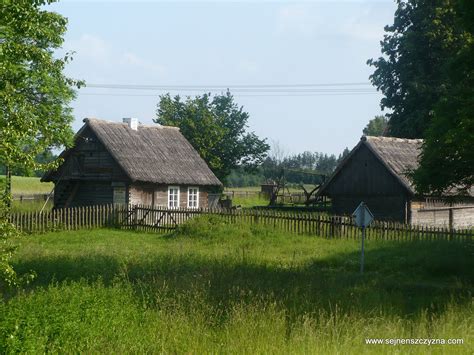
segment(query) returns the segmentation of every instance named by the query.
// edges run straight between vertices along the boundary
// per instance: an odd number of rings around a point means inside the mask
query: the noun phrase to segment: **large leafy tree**
[[[62,59],[55,56],[55,51],[61,47],[66,29],[67,19],[56,13],[45,10],[43,6],[54,2],[50,0],[19,1],[13,0],[2,0],[0,7],[0,164],[11,169],[20,167],[35,169],[45,168],[44,164],[39,163],[35,158],[50,147],[55,146],[68,145],[72,140],[71,123],[73,119],[68,103],[74,98],[73,86],[81,84],[66,77],[63,73],[64,65],[71,59],[67,53]]]
[[[231,170],[239,166],[249,168],[255,167],[262,163],[269,148],[265,139],[261,139],[252,132],[247,132],[247,125],[249,114],[236,104],[231,93],[227,92],[226,94],[213,96],[206,94],[183,100],[178,96],[172,98],[169,94],[161,96],[158,104],[155,122],[164,125],[170,125],[179,127],[181,132],[199,153],[219,179],[223,180],[230,174]]]
[[[70,125],[73,118],[68,104],[74,97],[73,86],[79,84],[63,75],[64,66],[70,59],[68,55],[64,58],[58,58],[53,54],[63,43],[67,20],[59,14],[45,10],[43,6],[50,4],[53,0],[1,0],[0,5],[0,166],[6,166],[8,170],[21,167],[36,169],[45,166],[34,158],[52,146],[66,145],[72,141],[72,131]],[[17,235],[16,229],[8,222],[10,191],[9,175],[7,172],[7,192],[0,201],[0,291],[17,283],[18,279],[9,262],[15,247],[11,239]]]
[[[381,104],[382,109],[390,109],[386,115],[389,119],[389,134],[396,137],[417,138],[423,138],[432,119],[434,106],[438,103],[441,97],[445,97],[447,80],[444,70],[447,63],[451,61],[452,56],[465,46],[469,40],[469,36],[462,27],[458,26],[458,16],[456,6],[456,0],[397,0],[398,6],[395,15],[393,25],[384,27],[386,34],[381,42],[382,58],[368,60],[368,64],[376,68],[370,78],[372,82],[384,95]]]
[[[46,170],[33,170],[33,168],[29,166],[23,166],[20,164],[10,170],[12,175],[23,176],[31,176],[29,177],[35,176],[40,177],[44,174]],[[39,154],[35,157],[35,163],[40,166],[46,166],[51,163],[55,162],[58,157],[51,149],[48,149],[43,152]],[[5,176],[6,170],[6,166],[0,166],[0,174]]]
[[[440,100],[435,107],[433,121],[426,133],[420,160],[420,166],[413,175],[418,191],[422,193],[429,192],[441,193],[452,188],[464,193],[468,191],[474,183],[474,2],[470,0],[461,0],[457,9],[459,15],[459,25],[471,34],[470,38],[458,52],[454,54],[445,71],[447,79],[445,94],[441,96]]]
[[[371,120],[369,122],[363,130],[363,134],[369,136],[386,136],[388,132],[388,121],[386,117],[382,115],[377,115]]]

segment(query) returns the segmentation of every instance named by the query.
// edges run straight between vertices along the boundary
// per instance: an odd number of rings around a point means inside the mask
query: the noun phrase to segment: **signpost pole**
[[[364,246],[366,231],[367,226],[369,226],[373,220],[374,216],[373,215],[363,201],[362,201],[356,209],[352,215],[355,219],[355,224],[361,228],[362,235],[361,248],[361,258],[360,273],[363,274],[364,270]]]

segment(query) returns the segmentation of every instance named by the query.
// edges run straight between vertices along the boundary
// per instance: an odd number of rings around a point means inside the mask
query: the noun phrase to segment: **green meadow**
[[[40,178],[36,177],[32,177],[12,176],[12,192],[13,196],[12,207],[12,212],[21,212],[40,211],[44,205],[44,210],[50,210],[53,204],[52,199],[45,204],[46,201],[43,198],[34,200],[26,198],[22,200],[18,199],[20,195],[49,194],[54,187],[53,183],[44,183],[40,181]],[[0,195],[5,190],[5,177],[0,175]]]
[[[12,195],[20,195],[43,194],[49,194],[53,188],[55,184],[49,182],[45,183],[40,181],[41,178],[35,177],[12,176]],[[0,188],[3,190],[5,186],[5,177],[0,175]]]
[[[393,242],[370,240],[366,243],[366,274],[359,275],[359,242],[353,240],[325,239],[313,236],[289,235],[256,225],[230,225],[215,216],[195,219],[172,233],[163,235],[106,229],[59,232],[23,237],[13,265],[20,272],[36,271],[37,278],[18,292],[7,294],[0,303],[0,352],[63,353],[217,353],[285,354],[292,353],[336,354],[387,353],[472,354],[474,350],[474,270],[473,245],[449,242]],[[463,339],[463,345],[365,345],[365,338],[422,338]]]

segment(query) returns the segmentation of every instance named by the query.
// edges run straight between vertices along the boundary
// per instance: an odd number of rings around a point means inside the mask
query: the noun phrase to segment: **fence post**
[[[453,212],[454,214],[453,208],[449,208],[448,213],[449,211],[449,240],[453,240],[454,218]]]
[[[137,230],[138,216],[138,205],[134,206],[134,227],[132,227],[136,230]]]
[[[259,218],[258,211],[255,211],[254,216],[254,223],[257,224],[259,223]]]

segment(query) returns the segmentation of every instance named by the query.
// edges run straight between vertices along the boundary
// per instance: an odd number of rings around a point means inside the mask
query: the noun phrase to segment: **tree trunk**
[[[5,194],[4,198],[7,206],[9,209],[11,206],[12,195],[11,192],[11,173],[10,166],[8,165],[6,165],[6,171],[5,176],[6,174]]]

